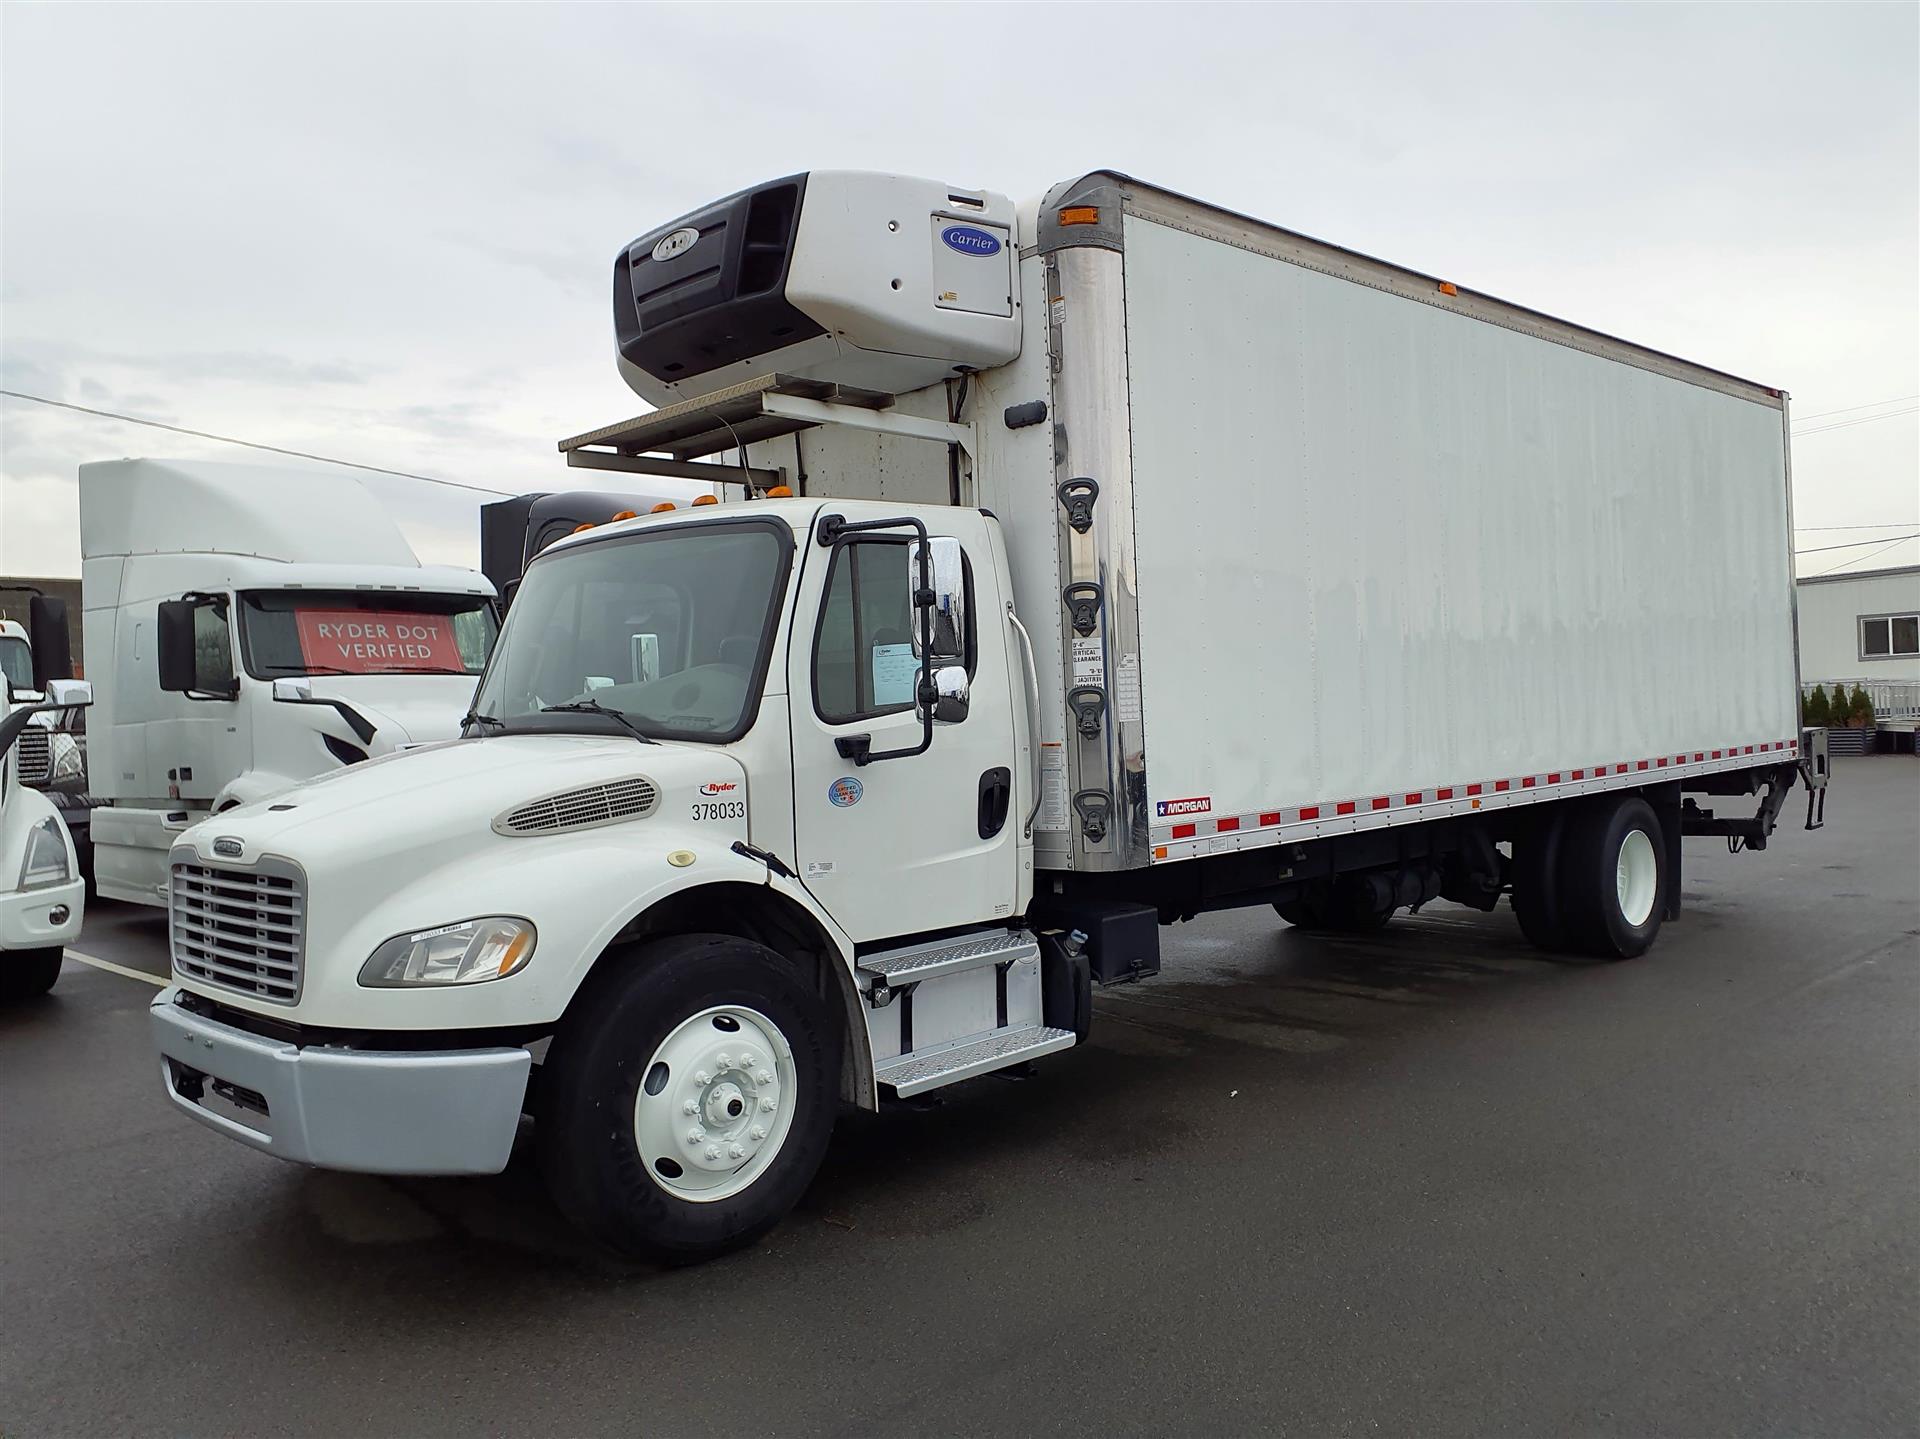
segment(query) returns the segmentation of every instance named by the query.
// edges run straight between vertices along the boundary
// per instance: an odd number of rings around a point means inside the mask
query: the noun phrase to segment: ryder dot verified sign
[[[295,614],[304,663],[325,670],[361,674],[427,669],[465,672],[466,667],[457,647],[451,615],[355,610],[296,609]]]

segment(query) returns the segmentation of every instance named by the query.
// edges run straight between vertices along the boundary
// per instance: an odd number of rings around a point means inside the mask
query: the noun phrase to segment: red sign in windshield
[[[466,671],[458,649],[451,615],[355,610],[301,609],[295,611],[303,659],[318,670],[372,673],[424,669]]]

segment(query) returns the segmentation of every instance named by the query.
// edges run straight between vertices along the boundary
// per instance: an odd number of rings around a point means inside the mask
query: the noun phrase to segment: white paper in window
[[[872,645],[870,654],[873,706],[880,708],[909,703],[914,699],[915,679],[920,668],[910,643]]]

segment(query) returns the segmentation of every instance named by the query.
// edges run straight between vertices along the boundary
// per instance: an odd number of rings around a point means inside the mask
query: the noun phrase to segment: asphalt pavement
[[[1644,959],[1613,965],[1551,962],[1526,947],[1511,917],[1438,905],[1361,941],[1307,937],[1259,908],[1165,930],[1161,979],[1099,995],[1092,1043],[1041,1064],[1034,1078],[958,1085],[938,1104],[843,1119],[825,1169],[799,1211],[754,1250],[694,1269],[664,1272],[607,1257],[566,1231],[522,1157],[498,1178],[400,1182],[295,1169],[178,1118],[162,1099],[144,1013],[166,961],[163,917],[112,903],[91,908],[77,959],[48,999],[0,1010],[0,1434],[926,1434],[955,1433],[1861,1435],[1920,1432],[1920,763],[1891,757],[1839,762],[1825,831],[1802,833],[1795,809],[1766,854],[1730,856],[1720,841],[1687,842],[1686,914]]]

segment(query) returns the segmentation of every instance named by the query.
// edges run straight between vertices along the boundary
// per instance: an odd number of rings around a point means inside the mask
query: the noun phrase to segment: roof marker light
[[[768,499],[790,498],[794,495],[791,487],[784,485],[776,485],[769,488],[765,493]]]
[[[720,502],[716,496],[709,494],[694,497],[690,504],[696,507],[716,504]]]
[[[1457,296],[1459,292],[1457,286],[1451,282],[1442,282],[1438,285],[1438,289],[1441,294],[1449,296]]]
[[[635,510],[627,509],[614,514],[609,518],[609,523],[622,521],[638,517]]]
[[[1057,216],[1060,225],[1065,226],[1098,224],[1100,219],[1100,209],[1096,206],[1069,206],[1058,211]]]
[[[663,501],[652,506],[650,513],[655,514],[674,511],[677,507],[674,503]]]
[[[577,534],[594,528],[596,526],[591,522],[584,522],[577,525],[570,533]]]

